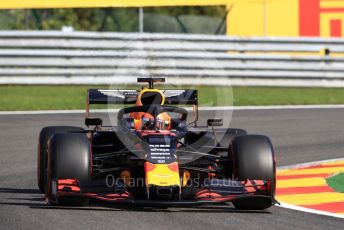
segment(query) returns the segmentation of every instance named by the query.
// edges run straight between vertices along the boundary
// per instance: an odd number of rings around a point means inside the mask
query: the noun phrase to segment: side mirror
[[[103,123],[102,119],[98,118],[86,118],[85,120],[85,124],[87,127],[92,126],[102,126],[102,121]]]
[[[223,125],[223,121],[224,120],[220,119],[214,118],[216,119],[208,119],[207,121],[207,125],[210,126],[221,126]]]

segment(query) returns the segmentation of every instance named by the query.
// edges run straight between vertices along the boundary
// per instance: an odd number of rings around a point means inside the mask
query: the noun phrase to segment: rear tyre
[[[45,193],[46,184],[47,178],[47,156],[48,142],[53,135],[59,133],[64,133],[82,131],[83,129],[78,127],[68,126],[49,126],[51,127],[46,127],[42,129],[39,135],[38,148],[37,172],[37,178],[39,190],[43,193]]]
[[[50,203],[53,205],[57,205],[80,206],[88,204],[88,199],[80,196],[60,197],[56,194],[56,181],[60,179],[77,179],[81,184],[89,181],[91,173],[91,148],[90,143],[85,134],[73,133],[66,134],[57,134],[52,137],[49,148],[48,153],[48,188],[46,193]]]
[[[238,209],[253,210],[262,210],[268,208],[273,205],[274,200],[276,177],[275,179],[276,164],[274,160],[274,152],[273,147],[269,138],[265,136],[257,135],[248,135],[244,136],[238,136],[233,141],[233,149],[234,175],[238,180],[243,181],[248,179],[255,180],[271,180],[271,190],[265,194],[271,197],[253,197],[241,198],[233,201],[233,205]]]

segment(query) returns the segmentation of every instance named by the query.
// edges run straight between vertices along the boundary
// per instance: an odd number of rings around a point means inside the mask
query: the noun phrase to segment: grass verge
[[[200,105],[213,106],[224,106],[233,104],[236,106],[259,105],[294,105],[329,104],[344,104],[344,90],[337,88],[306,88],[252,87],[222,87],[200,86],[196,87],[199,91],[199,97]],[[7,86],[0,86],[0,111],[17,110],[47,110],[80,109],[84,109],[85,105],[85,96],[88,88],[109,88],[106,86],[17,86],[5,85]],[[165,85],[164,88],[172,88]],[[138,88],[136,85],[132,88]]]
[[[338,174],[333,176],[326,179],[327,184],[331,187],[334,191],[344,193],[344,172]]]

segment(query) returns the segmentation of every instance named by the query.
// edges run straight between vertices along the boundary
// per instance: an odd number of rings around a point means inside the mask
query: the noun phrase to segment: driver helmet
[[[171,117],[165,112],[162,113],[157,116],[157,128],[160,130],[170,130],[171,128]]]

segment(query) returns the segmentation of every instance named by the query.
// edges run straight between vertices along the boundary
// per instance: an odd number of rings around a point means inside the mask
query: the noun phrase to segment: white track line
[[[0,115],[36,115],[53,114],[74,114],[85,113],[85,110],[39,110],[35,111],[0,111]]]
[[[294,205],[288,204],[289,203],[280,202],[280,205],[276,205],[276,206],[289,209],[305,212],[310,213],[321,215],[324,215],[339,218],[344,218],[344,215],[323,211],[316,210]],[[332,162],[344,160],[344,158],[335,158],[337,159],[332,159],[326,160],[316,161],[298,164],[296,164],[285,166],[278,167],[278,170],[293,169],[301,168],[304,167],[308,167],[313,166],[319,164]]]
[[[199,107],[200,111],[223,110],[232,110],[236,111],[245,110],[280,110],[289,109],[287,110],[294,109],[344,109],[344,105],[285,105],[287,106],[280,105],[275,106],[234,106],[236,107],[229,106],[207,107]],[[38,110],[34,111],[0,111],[0,115],[32,115],[53,114],[78,114],[85,113],[85,110]],[[103,113],[112,112],[118,112],[120,109],[112,109],[108,110],[104,109],[102,110],[91,110],[91,112]],[[192,108],[188,107],[187,110],[192,110]]]
[[[309,213],[328,216],[339,218],[344,218],[344,215],[334,213],[323,211],[316,210],[302,207],[300,206],[293,205],[281,202],[279,203],[281,204],[276,206],[280,207],[295,210]]]

